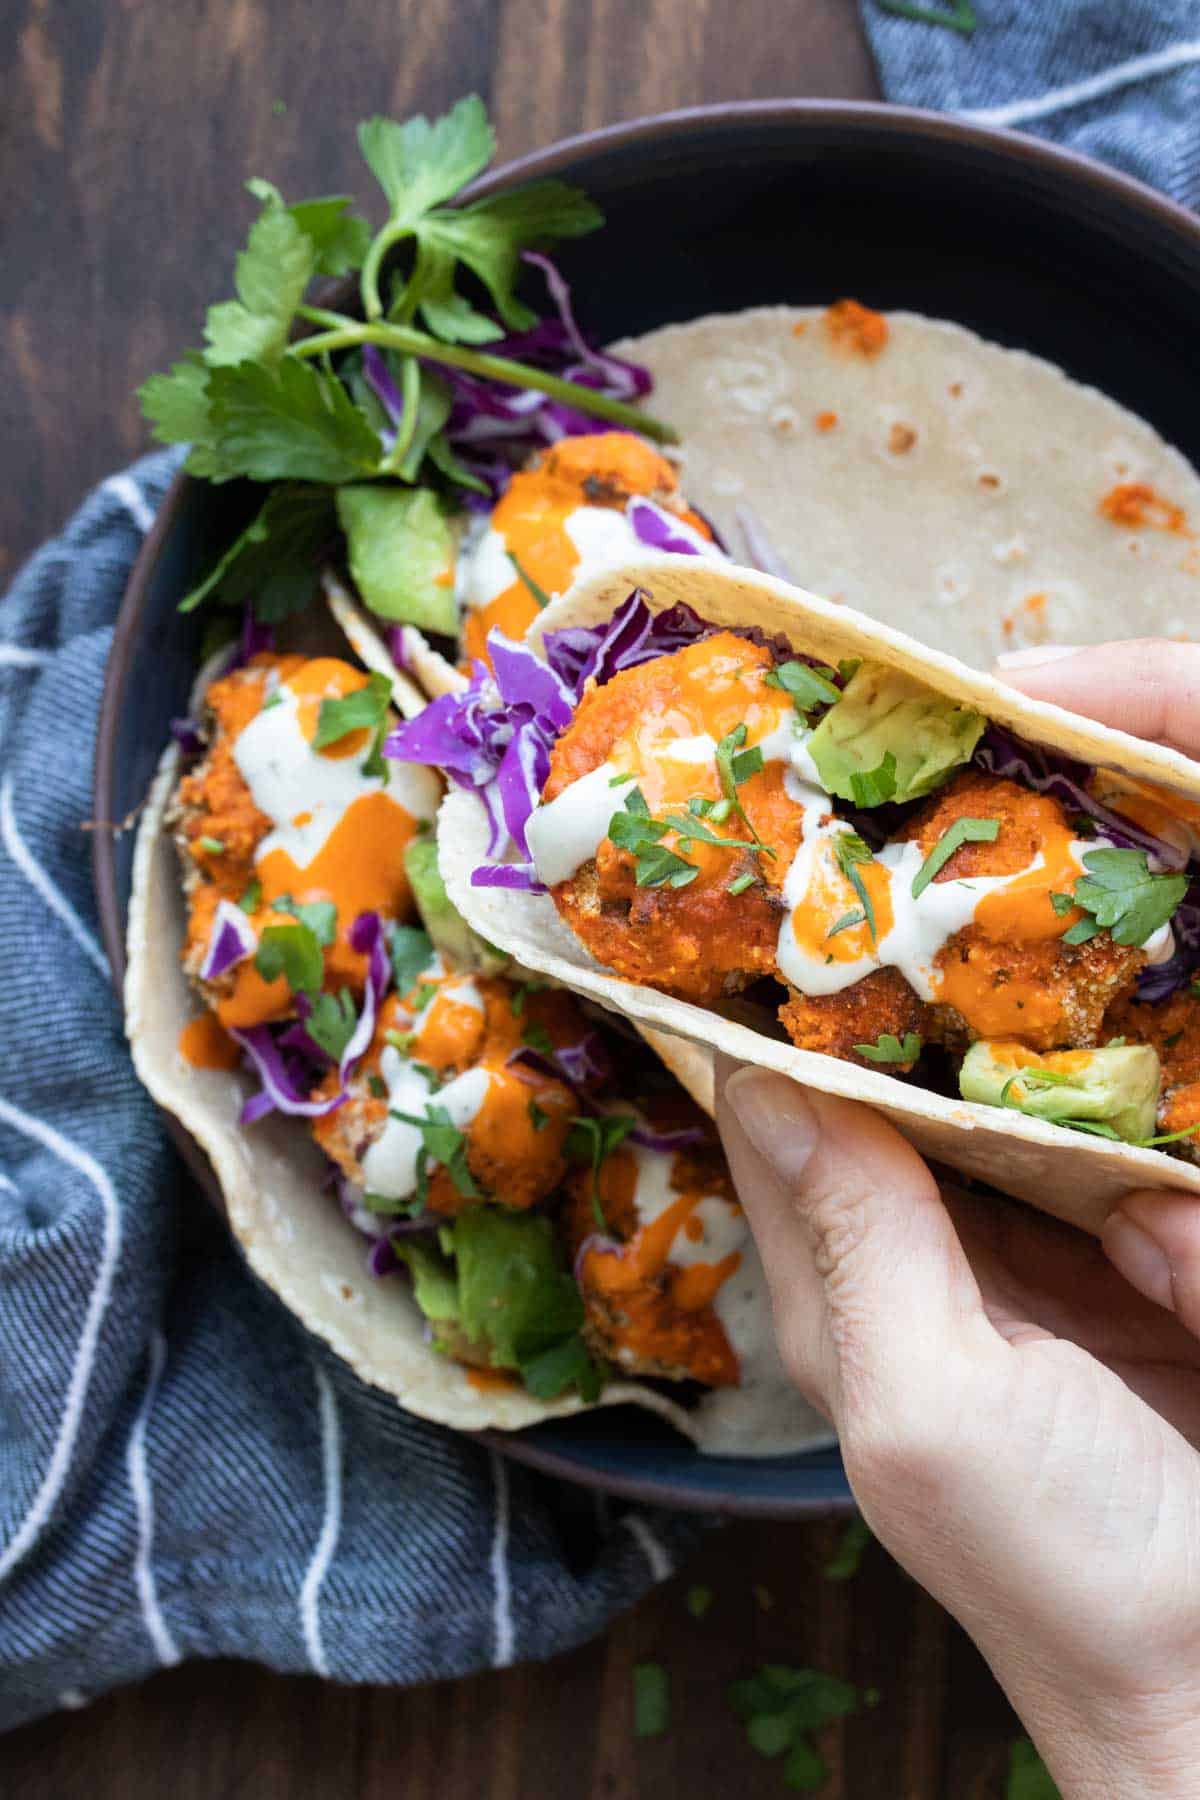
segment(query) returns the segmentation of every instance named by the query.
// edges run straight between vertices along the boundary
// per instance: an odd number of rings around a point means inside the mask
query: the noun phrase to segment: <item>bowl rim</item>
[[[870,138],[925,140],[948,150],[971,147],[1006,163],[1050,173],[1061,185],[1102,195],[1174,232],[1191,250],[1200,252],[1200,217],[1137,179],[1079,152],[1032,136],[958,116],[881,102],[778,97],[698,104],[582,131],[513,158],[476,180],[467,191],[477,199],[521,182],[555,175],[584,155],[682,138],[697,130],[724,132],[748,125],[790,127],[809,135],[836,129]],[[765,1495],[699,1495],[692,1486],[666,1478],[608,1475],[578,1464],[559,1450],[542,1446],[531,1433],[483,1432],[466,1434],[517,1461],[588,1488],[637,1501],[721,1515],[787,1520],[853,1511],[851,1498],[774,1499]],[[106,663],[93,764],[93,814],[108,820],[121,716],[133,664],[134,643],[156,568],[197,478],[180,470],[175,474],[127,578]],[[118,1001],[124,1011],[125,923],[117,892],[114,829],[92,833],[91,866],[101,937]],[[220,1206],[208,1160],[174,1116],[160,1109],[165,1125],[200,1186]]]

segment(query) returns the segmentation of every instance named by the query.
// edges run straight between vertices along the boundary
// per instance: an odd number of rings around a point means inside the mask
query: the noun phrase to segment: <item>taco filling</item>
[[[796,1046],[912,1078],[1089,1133],[1196,1156],[1191,1088],[1200,998],[1200,874],[1189,802],[1164,790],[1085,767],[1018,740],[905,672],[865,659],[830,667],[758,632],[714,628],[681,605],[655,616],[635,593],[607,626],[546,633],[544,663],[528,648],[493,638],[494,682],[479,668],[468,696],[444,699],[390,741],[389,752],[455,764],[449,747],[467,719],[509,722],[503,765],[525,777],[519,803],[510,773],[492,860],[474,873],[474,884],[543,890],[595,960],[621,977],[700,1004],[767,1007]]]

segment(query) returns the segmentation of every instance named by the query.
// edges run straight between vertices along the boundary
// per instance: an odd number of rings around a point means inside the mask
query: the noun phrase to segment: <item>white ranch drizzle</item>
[[[256,862],[281,849],[300,870],[309,866],[320,853],[341,819],[358,798],[382,791],[414,818],[433,821],[441,794],[435,773],[423,766],[387,761],[383,778],[363,776],[360,756],[332,757],[313,750],[299,723],[300,698],[272,672],[267,684],[267,703],[242,730],[233,745],[233,757],[257,808],[271,820],[273,828],[257,847]]]
[[[470,1069],[438,1088],[420,1068],[389,1044],[380,1058],[380,1072],[388,1092],[389,1113],[383,1132],[367,1151],[362,1163],[365,1189],[393,1200],[409,1199],[416,1191],[418,1159],[424,1143],[419,1128],[393,1116],[396,1111],[420,1118],[426,1115],[431,1103],[445,1109],[451,1125],[464,1132],[476,1118],[487,1095],[491,1077],[485,1069]]]

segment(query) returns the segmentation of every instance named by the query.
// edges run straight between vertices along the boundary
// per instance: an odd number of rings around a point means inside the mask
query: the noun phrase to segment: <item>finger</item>
[[[1192,1334],[1200,1336],[1200,1203],[1196,1196],[1177,1192],[1143,1190],[1128,1194],[1104,1225],[1101,1241],[1106,1254],[1125,1279],[1147,1298],[1175,1313]]]
[[[1161,742],[1194,756],[1200,755],[1200,645],[1163,639],[1137,639],[1082,649],[1048,645],[1041,647],[1041,661],[1032,661],[1033,652],[1016,652],[1011,659],[999,658],[996,671],[999,678],[1035,699],[1050,701],[1133,735]]]
[[[724,1080],[723,1103],[773,1179],[749,1184],[741,1197],[760,1241],[780,1322],[784,1356],[814,1354],[813,1334],[787,1312],[789,1294],[813,1291],[803,1272],[805,1254],[817,1276],[824,1318],[815,1375],[843,1429],[849,1414],[870,1413],[880,1419],[928,1385],[930,1373],[966,1347],[966,1336],[987,1329],[979,1293],[934,1181],[918,1155],[888,1123],[865,1106],[815,1093],[777,1074],[746,1067]]]

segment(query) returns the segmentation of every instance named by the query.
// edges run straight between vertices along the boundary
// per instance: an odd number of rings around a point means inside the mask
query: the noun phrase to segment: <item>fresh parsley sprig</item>
[[[1123,946],[1140,946],[1171,918],[1188,891],[1188,877],[1183,874],[1151,873],[1144,850],[1108,848],[1086,852],[1082,860],[1087,873],[1076,881],[1072,903],[1088,914],[1065,933],[1062,941],[1071,945],[1087,942],[1102,929],[1109,929],[1114,942]],[[1067,909],[1062,903],[1063,895],[1051,898],[1060,917]]]
[[[391,1108],[388,1115],[419,1130],[422,1139],[421,1166],[418,1171],[418,1197],[423,1201],[427,1198],[430,1163],[445,1167],[457,1192],[465,1198],[482,1199],[483,1193],[471,1174],[467,1158],[467,1137],[453,1124],[447,1107],[431,1103],[423,1116],[409,1114]]]
[[[923,862],[911,885],[912,898],[917,899],[938,875],[958,849],[967,843],[994,842],[999,835],[1000,821],[995,819],[960,817],[947,830]]]
[[[377,672],[369,675],[364,685],[342,697],[330,697],[322,699],[318,713],[317,728],[312,741],[313,751],[319,751],[339,742],[354,731],[362,729],[374,732],[385,719],[391,695],[391,684],[387,676]]]
[[[907,1032],[901,1040],[895,1033],[881,1033],[875,1044],[855,1044],[853,1049],[866,1060],[876,1064],[898,1064],[914,1062],[919,1058],[923,1045],[922,1037],[913,1032]]]
[[[592,1179],[591,1190],[591,1204],[598,1228],[605,1233],[609,1228],[602,1207],[599,1189],[599,1176],[602,1165],[639,1124],[638,1116],[630,1114],[608,1114],[596,1116],[577,1116],[572,1118],[564,1149],[569,1160],[590,1166]]]
[[[805,719],[817,707],[835,704],[842,696],[835,682],[836,671],[832,668],[811,666],[798,660],[790,660],[779,665],[764,676],[766,685],[782,689],[790,695],[797,714]]]
[[[835,856],[841,871],[853,888],[858,897],[873,942],[877,941],[877,923],[872,898],[860,871],[860,865],[873,861],[873,853],[861,836],[853,832],[838,832],[834,839]]]

